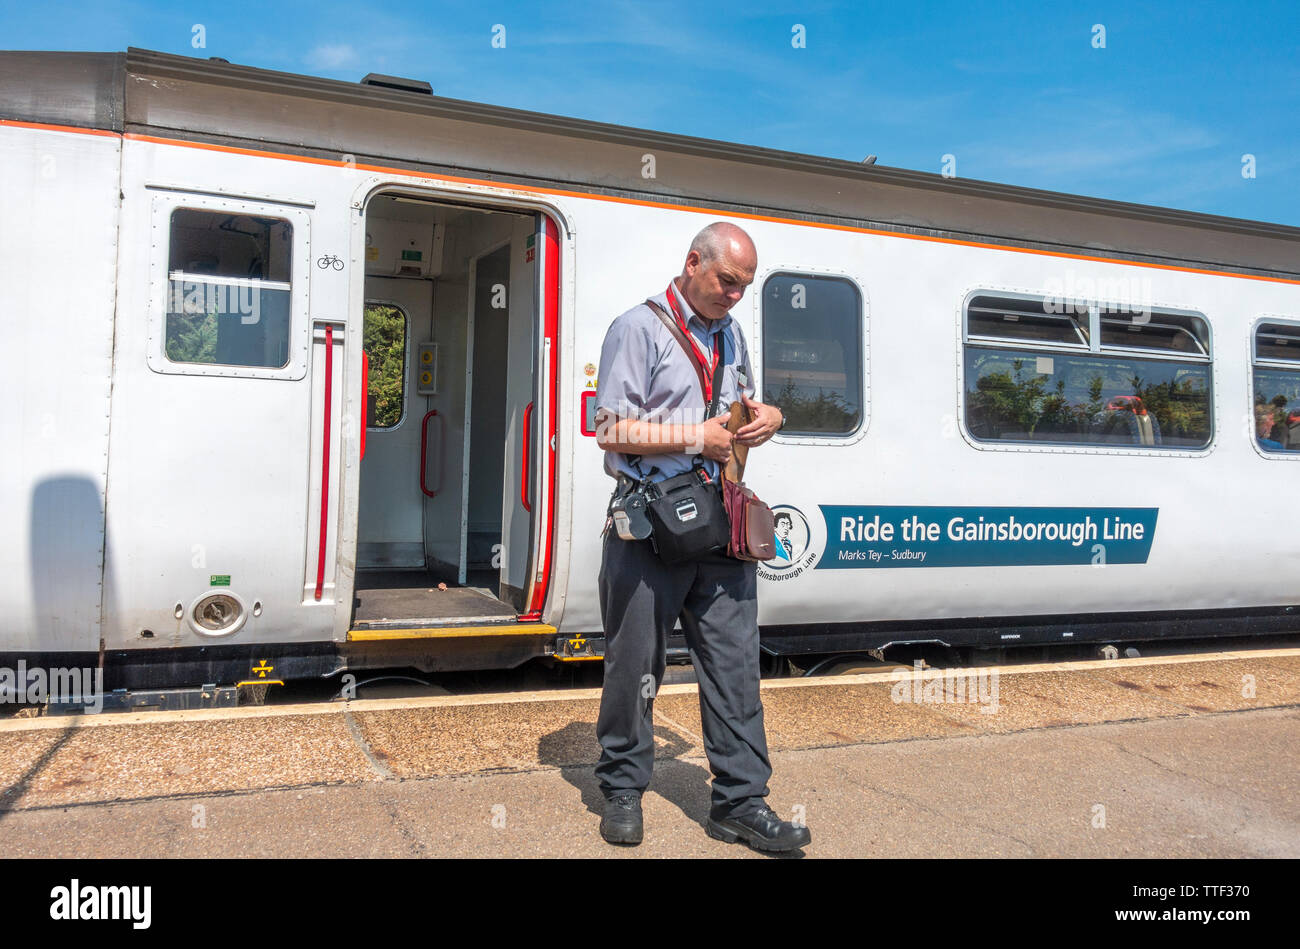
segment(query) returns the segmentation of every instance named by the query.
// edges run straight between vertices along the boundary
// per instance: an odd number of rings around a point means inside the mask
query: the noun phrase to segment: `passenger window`
[[[365,306],[363,345],[369,360],[367,411],[367,428],[392,428],[400,422],[404,413],[405,372],[407,361],[408,318],[400,308],[390,304],[371,302]]]
[[[863,416],[862,304],[858,288],[847,279],[803,274],[783,273],[770,276],[762,286],[762,342],[763,402],[778,406],[788,420],[782,435],[850,435],[860,427]]]
[[[1028,312],[1023,300],[982,297],[972,300],[967,311],[968,336],[1021,340],[1087,347],[1088,321],[1086,310],[1080,315],[1072,306],[1068,312],[1064,312],[1064,307],[1049,307],[1063,312]]]
[[[177,207],[171,214],[164,351],[171,362],[273,368],[285,367],[289,360],[292,225],[285,219]]]
[[[1063,315],[1050,298],[1018,298],[978,295],[970,298],[966,310],[964,411],[967,430],[977,440],[995,442],[1192,449],[1206,448],[1212,435],[1211,364],[1208,324],[1195,314],[1153,311],[1130,315],[1114,313],[1105,306],[1084,307]]]
[[[1255,330],[1253,378],[1253,410],[1256,442],[1262,450],[1272,452],[1300,452],[1300,324],[1262,323]]]

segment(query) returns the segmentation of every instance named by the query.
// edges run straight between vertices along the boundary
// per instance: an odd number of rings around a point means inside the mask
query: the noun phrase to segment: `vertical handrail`
[[[531,419],[535,403],[529,402],[525,409],[523,423],[523,442],[521,472],[520,499],[525,510],[531,514],[532,510],[528,497],[528,489],[530,469],[531,434]]]
[[[363,350],[362,356],[363,360],[362,373],[362,396],[361,400],[362,420],[360,442],[360,458],[364,460],[366,445],[366,433],[368,422],[368,412],[369,404],[368,381],[369,365],[368,354]]]
[[[333,326],[325,324],[325,368],[323,426],[321,499],[320,504],[321,515],[319,533],[318,571],[314,596],[317,601],[322,599],[328,525],[328,501],[330,457],[332,392]]]
[[[421,424],[420,479],[420,486],[423,493],[429,497],[434,497],[441,488],[442,476],[442,462],[445,439],[440,439],[439,450],[439,481],[436,489],[430,490],[426,483],[427,461],[428,425],[430,419],[437,416],[441,424],[443,420],[435,408],[426,413]]]

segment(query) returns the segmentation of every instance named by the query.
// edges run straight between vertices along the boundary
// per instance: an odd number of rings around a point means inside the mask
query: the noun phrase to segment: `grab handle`
[[[525,511],[531,513],[531,507],[528,497],[528,490],[530,467],[531,439],[531,422],[534,405],[531,401],[525,408],[523,423],[523,447],[521,469],[520,499]]]
[[[361,426],[360,447],[360,458],[364,460],[366,447],[366,431],[369,414],[369,398],[368,387],[369,365],[368,355],[363,349],[362,356],[363,361],[362,372],[362,386],[361,409],[363,416],[363,421]]]
[[[440,423],[440,435],[441,437],[442,418],[436,409],[430,411],[424,416],[421,426],[420,477],[420,486],[424,494],[429,497],[434,497],[441,488],[442,473],[443,447],[445,439],[440,437],[439,444],[438,475],[439,479],[437,488],[431,490],[426,484],[427,464],[428,425],[431,418],[438,416]]]

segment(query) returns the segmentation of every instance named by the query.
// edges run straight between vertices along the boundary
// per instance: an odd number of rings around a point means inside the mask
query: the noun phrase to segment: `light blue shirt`
[[[686,353],[660,317],[644,302],[617,317],[607,331],[601,354],[596,401],[597,411],[654,423],[698,424],[705,420],[704,396],[694,365],[694,356]],[[698,316],[674,285],[674,293],[689,330],[705,356],[712,362],[712,334],[722,330],[722,376],[716,414],[726,411],[732,402],[740,401],[742,391],[753,399],[754,381],[747,346],[739,324],[729,314],[715,321]],[[638,480],[643,473],[656,481],[689,471],[698,452],[641,455],[638,470],[624,453],[606,451],[605,470],[614,477],[621,473]],[[666,290],[651,298],[673,316]],[[704,464],[714,478],[718,475],[718,464],[705,459]]]

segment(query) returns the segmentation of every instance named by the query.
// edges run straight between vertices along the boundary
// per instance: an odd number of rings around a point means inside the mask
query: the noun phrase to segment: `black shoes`
[[[783,820],[764,804],[760,809],[739,817],[707,818],[706,829],[709,836],[730,843],[743,840],[757,850],[768,852],[786,852],[810,845],[811,837],[808,829]],[[607,799],[600,827],[601,836],[610,844],[637,845],[643,841],[643,819],[640,794],[635,791],[619,791]]]
[[[731,844],[742,838],[755,849],[767,852],[784,852],[798,849],[810,844],[811,836],[808,829],[782,820],[765,804],[758,810],[742,816],[717,819],[711,816],[707,820],[706,829],[709,836]]]
[[[642,843],[643,833],[643,820],[640,795],[634,791],[617,792],[607,799],[600,827],[601,836],[610,844],[636,845]]]

